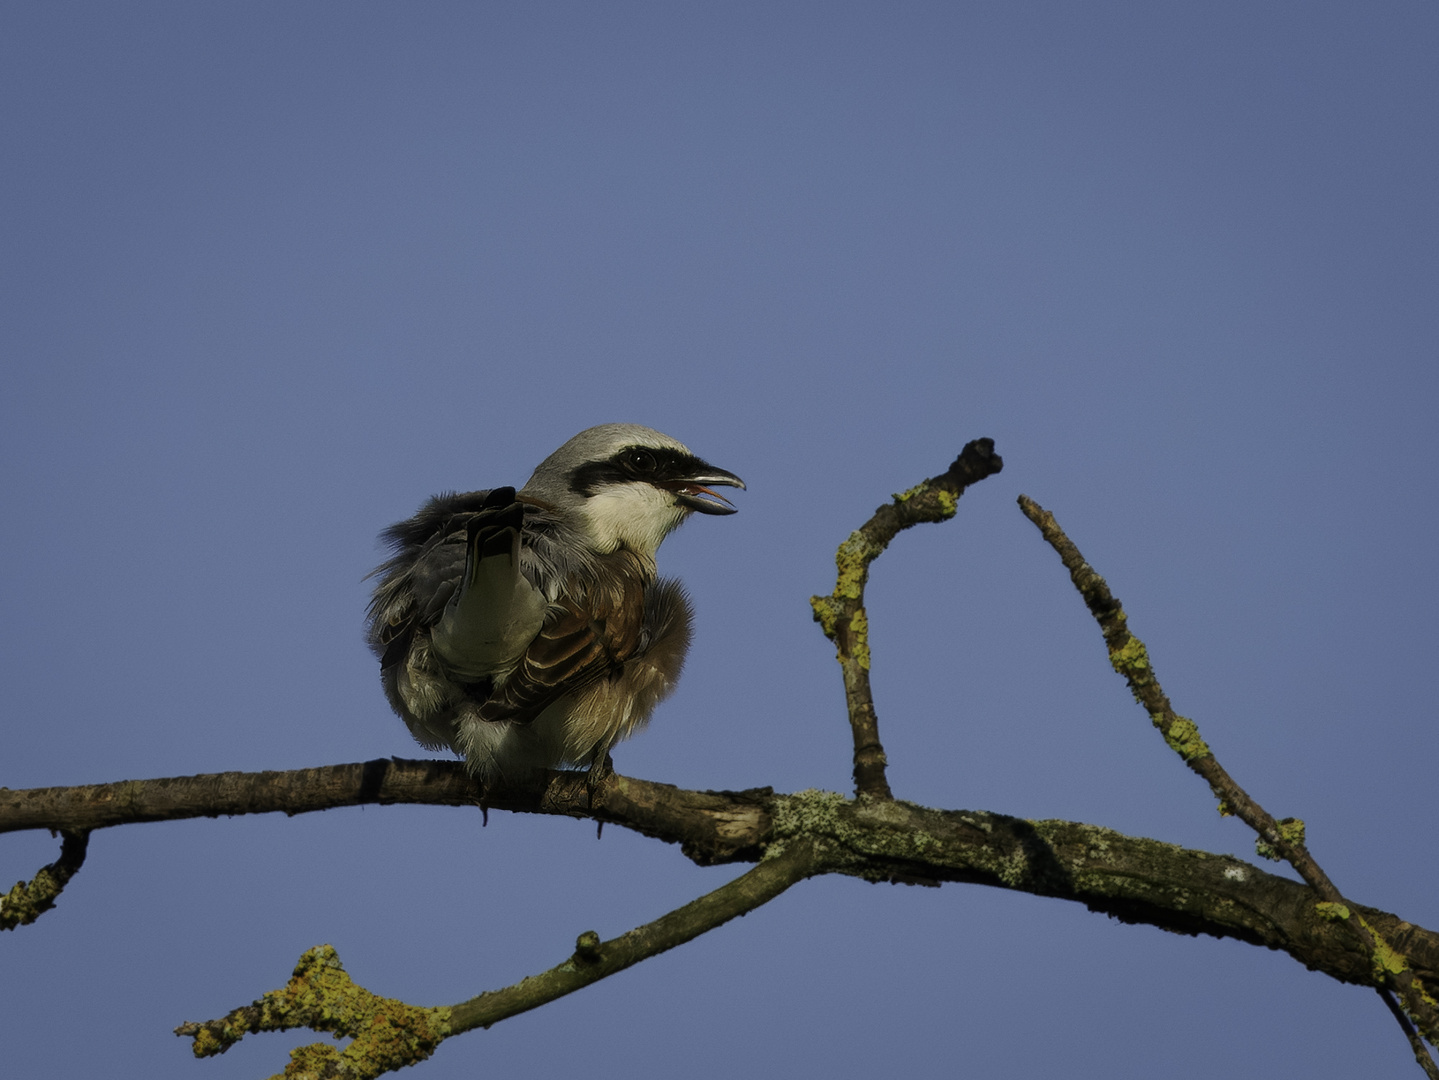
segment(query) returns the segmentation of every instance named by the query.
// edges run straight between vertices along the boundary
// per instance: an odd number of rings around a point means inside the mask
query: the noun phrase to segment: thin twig
[[[1439,1080],[1439,1068],[1413,1024],[1391,991],[1385,988],[1376,988],[1377,993],[1406,1036],[1416,1061],[1431,1080]]]
[[[1002,470],[1003,464],[992,439],[982,438],[969,442],[944,474],[927,479],[876,510],[872,518],[840,545],[836,555],[837,583],[832,595],[811,597],[811,607],[826,636],[835,643],[842,672],[854,744],[853,772],[857,796],[890,800],[893,796],[886,777],[887,760],[881,743],[869,676],[870,656],[864,594],[870,565],[900,531],[920,523],[945,521],[954,516],[958,499],[968,486]]]
[[[478,1027],[485,1027],[557,999],[679,945],[767,903],[793,885],[823,869],[813,841],[804,839],[789,843],[742,876],[649,923],[604,943],[592,932],[580,936],[574,956],[560,965],[502,990],[487,992],[451,1008],[451,1028],[456,1033]]]
[[[1219,801],[1221,814],[1235,814],[1257,833],[1260,854],[1285,859],[1317,894],[1316,908],[1327,918],[1346,923],[1364,945],[1372,960],[1374,985],[1396,992],[1413,1024],[1429,1043],[1439,1045],[1439,1011],[1433,1004],[1434,996],[1418,977],[1408,959],[1381,936],[1342,895],[1306,848],[1302,821],[1290,817],[1278,822],[1221,767],[1193,721],[1176,713],[1158,681],[1143,642],[1130,632],[1122,605],[1050,514],[1027,496],[1019,496],[1019,506],[1059,556],[1103,634],[1114,669],[1125,678],[1137,702],[1144,707],[1169,746],[1207,783]],[[1430,1059],[1425,1071],[1435,1067]]]

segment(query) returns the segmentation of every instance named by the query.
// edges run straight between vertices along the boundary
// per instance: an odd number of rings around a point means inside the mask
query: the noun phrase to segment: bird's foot
[[[607,752],[595,757],[587,774],[586,787],[591,807],[593,807],[595,794],[602,782],[614,774],[613,763],[610,756]]]

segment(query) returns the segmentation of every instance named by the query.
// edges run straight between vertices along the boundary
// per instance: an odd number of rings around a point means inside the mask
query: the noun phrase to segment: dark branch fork
[[[844,678],[853,738],[856,799],[823,792],[699,792],[612,774],[593,786],[583,773],[545,771],[517,783],[479,787],[459,762],[384,760],[284,772],[237,773],[0,793],[0,832],[49,827],[65,836],[61,858],[4,897],[0,928],[34,921],[80,867],[90,830],[130,823],[264,812],[302,813],[361,804],[424,803],[488,808],[594,818],[678,845],[701,866],[746,861],[755,867],[709,894],[609,942],[581,933],[571,957],[547,971],[453,1006],[427,1008],[379,997],[353,983],[328,945],[306,952],[288,985],[217,1020],[181,1025],[199,1057],[222,1052],[246,1033],[300,1026],[355,1038],[343,1051],[319,1043],[292,1051],[292,1068],[317,1076],[372,1077],[425,1059],[444,1038],[530,1010],[684,942],[767,902],[806,877],[836,872],[872,881],[985,884],[1075,901],[1119,919],[1182,933],[1230,937],[1283,951],[1334,978],[1379,989],[1431,1077],[1438,1077],[1420,1036],[1434,1039],[1432,999],[1439,987],[1439,934],[1343,899],[1303,846],[1302,822],[1272,819],[1220,768],[1192,722],[1174,712],[1120,606],[1050,516],[1026,498],[1021,505],[1056,549],[1105,634],[1112,661],[1173,748],[1260,837],[1261,852],[1289,859],[1306,884],[1271,875],[1247,863],[1078,823],[1024,820],[980,811],[941,811],[893,800],[868,679],[870,660],[863,598],[869,565],[903,528],[952,517],[962,490],[1003,467],[990,439],[972,441],[947,471],[894,498],[840,546],[835,593],[811,600],[816,618],[836,647]]]

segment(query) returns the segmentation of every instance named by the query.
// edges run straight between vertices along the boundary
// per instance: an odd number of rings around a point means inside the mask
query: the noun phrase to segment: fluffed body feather
[[[673,439],[637,425],[605,425],[581,433],[544,462],[518,494],[506,488],[434,497],[414,516],[382,534],[394,553],[372,575],[379,578],[369,610],[369,642],[380,661],[386,697],[420,743],[432,748],[449,747],[463,754],[480,779],[491,782],[538,768],[585,764],[598,769],[612,745],[644,727],[656,705],[674,689],[691,640],[692,607],[680,584],[656,577],[655,553],[664,536],[697,509],[710,513],[730,512],[703,483],[744,486],[738,478],[701,461]]]

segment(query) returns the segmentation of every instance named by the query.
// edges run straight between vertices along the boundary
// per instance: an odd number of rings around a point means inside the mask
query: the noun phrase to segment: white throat
[[[648,483],[634,482],[606,486],[584,500],[581,507],[591,542],[598,551],[606,554],[623,546],[652,561],[663,539],[689,516],[689,510],[677,504],[674,496]]]

